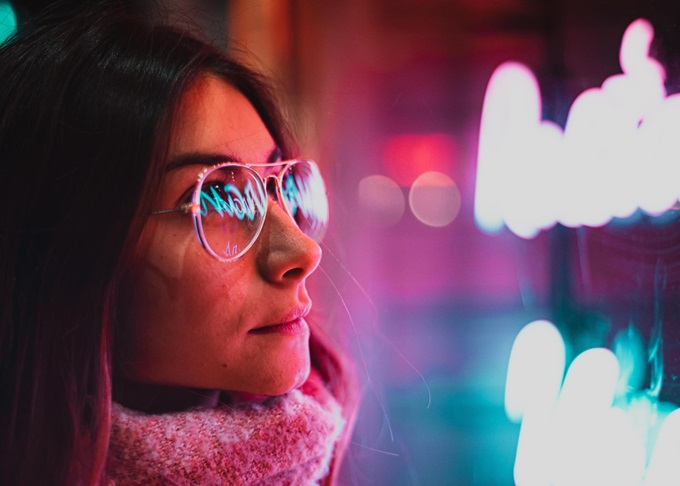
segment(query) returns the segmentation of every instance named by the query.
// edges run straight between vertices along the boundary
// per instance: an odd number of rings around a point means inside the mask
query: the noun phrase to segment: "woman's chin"
[[[300,387],[307,379],[310,373],[310,364],[308,359],[304,362],[292,368],[279,370],[278,373],[268,375],[267,379],[257,381],[255,380],[246,387],[239,391],[235,391],[235,396],[269,397],[282,395],[292,390]]]

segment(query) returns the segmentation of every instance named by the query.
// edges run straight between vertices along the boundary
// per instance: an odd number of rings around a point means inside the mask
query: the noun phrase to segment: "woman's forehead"
[[[172,125],[169,152],[170,159],[193,153],[204,153],[221,154],[244,163],[258,163],[267,159],[276,145],[266,126],[253,106],[243,94],[234,87],[216,76],[206,75],[197,79],[182,96]]]

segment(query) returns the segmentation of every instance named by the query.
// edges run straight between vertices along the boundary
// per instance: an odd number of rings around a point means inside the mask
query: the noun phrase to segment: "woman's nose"
[[[299,282],[309,276],[317,267],[320,261],[322,253],[320,246],[313,240],[304,234],[278,203],[270,200],[264,226],[258,239],[257,248],[257,267],[262,276],[269,281],[282,284]]]

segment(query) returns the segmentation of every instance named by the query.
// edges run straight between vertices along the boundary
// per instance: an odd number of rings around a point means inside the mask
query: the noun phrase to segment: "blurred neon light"
[[[524,327],[515,339],[508,368],[505,393],[505,408],[507,416],[514,422],[522,422],[515,464],[515,480],[518,485],[534,485],[549,484],[549,469],[540,466],[549,462],[549,448],[544,446],[551,441],[551,430],[552,414],[558,398],[565,365],[566,353],[563,341],[557,328],[548,321],[536,321]]]
[[[412,185],[409,192],[409,205],[414,216],[425,225],[435,227],[445,227],[455,219],[459,212],[461,199],[459,190],[454,181],[443,173],[431,171],[421,174]]]
[[[649,390],[639,390],[630,383],[621,392],[620,379],[631,376],[612,351],[604,348],[589,349],[576,357],[565,372],[565,344],[554,325],[547,321],[536,321],[525,326],[516,337],[510,357],[506,387],[506,411],[510,420],[521,423],[514,473],[515,485],[520,486],[642,485],[649,486],[676,484],[680,478],[680,413],[675,406],[658,401]],[[618,351],[635,340],[619,339]],[[621,356],[631,357],[638,354],[625,352]]]
[[[399,222],[404,214],[405,206],[405,199],[401,187],[393,180],[387,176],[379,175],[372,175],[364,178],[358,183],[358,202],[361,210],[360,214],[371,224],[381,227],[385,227],[393,225]]]
[[[247,181],[243,194],[234,184],[226,184],[221,188],[215,185],[210,185],[208,191],[202,189],[200,196],[201,215],[205,217],[214,210],[219,216],[224,217],[225,212],[229,217],[235,217],[240,220],[246,219],[253,221],[256,214],[262,214],[266,212],[266,196],[263,190],[254,188],[252,183]]]
[[[629,26],[623,36],[620,53],[620,63],[623,73],[609,77],[600,88],[589,89],[579,95],[571,106],[564,130],[552,122],[541,119],[542,103],[538,84],[530,69],[518,63],[505,63],[495,70],[488,84],[481,119],[475,202],[475,219],[480,228],[489,233],[499,232],[504,225],[520,237],[530,238],[559,222],[567,227],[604,225],[612,219],[630,217],[638,208],[651,215],[658,215],[676,205],[680,193],[680,95],[666,96],[664,68],[648,54],[654,30],[647,20],[638,19]]]
[[[680,409],[672,412],[668,415],[660,429],[652,455],[650,459],[645,480],[644,486],[653,486],[670,485],[675,484],[680,476],[680,461],[677,460],[680,455]]]
[[[411,186],[416,179],[423,173],[433,171],[445,173],[451,173],[458,156],[459,149],[456,141],[451,135],[440,133],[418,134],[413,133],[392,136],[383,142],[382,153],[382,162],[387,175],[403,187]]]
[[[17,22],[15,13],[10,2],[6,0],[0,0],[0,44],[11,35],[13,34],[17,26]]]
[[[541,320],[526,325],[517,336],[514,342],[507,374],[505,394],[505,410],[508,417],[515,422],[521,421],[529,405],[538,403],[547,406],[556,402],[565,367],[565,350],[563,341],[559,332],[555,326],[547,321]]]

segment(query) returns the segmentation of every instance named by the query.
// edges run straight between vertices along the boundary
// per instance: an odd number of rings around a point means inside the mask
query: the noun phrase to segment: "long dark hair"
[[[93,484],[102,480],[109,438],[113,344],[115,334],[117,291],[162,176],[170,124],[180,97],[199,74],[214,73],[237,88],[249,99],[287,158],[296,151],[266,84],[261,77],[202,42],[168,27],[150,26],[118,8],[100,6],[74,16],[54,16],[26,27],[0,49],[0,282],[0,481],[4,484]],[[313,361],[340,396],[342,365],[333,349],[316,336],[312,340]]]

